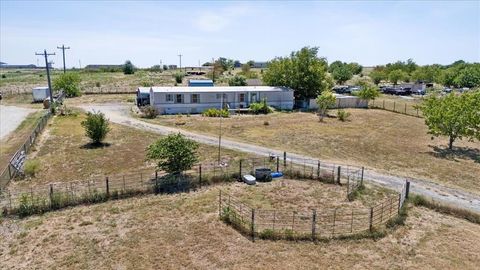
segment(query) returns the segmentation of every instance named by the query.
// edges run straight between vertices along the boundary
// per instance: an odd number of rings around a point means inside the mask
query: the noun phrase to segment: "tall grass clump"
[[[228,118],[230,115],[228,110],[226,109],[221,109],[212,108],[205,110],[202,114],[202,116],[209,117],[221,117]]]
[[[24,171],[25,175],[31,177],[35,177],[36,173],[40,170],[40,164],[39,160],[33,159],[25,161],[24,167]]]

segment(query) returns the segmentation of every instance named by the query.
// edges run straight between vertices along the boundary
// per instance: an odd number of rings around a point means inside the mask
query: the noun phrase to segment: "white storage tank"
[[[50,97],[49,92],[49,88],[47,87],[36,87],[32,89],[33,101],[36,102],[42,102],[46,99]]]

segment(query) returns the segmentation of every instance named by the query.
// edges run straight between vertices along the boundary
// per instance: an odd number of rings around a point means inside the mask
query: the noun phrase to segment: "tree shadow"
[[[428,146],[431,147],[433,151],[428,153],[436,158],[440,158],[454,161],[458,161],[458,159],[468,160],[472,160],[476,163],[480,163],[480,150],[475,148],[463,147],[458,147],[454,146],[452,150],[448,149],[448,147],[442,147],[431,145]]]
[[[109,143],[88,143],[81,146],[79,147],[82,149],[91,149],[106,148],[111,146],[111,144]]]

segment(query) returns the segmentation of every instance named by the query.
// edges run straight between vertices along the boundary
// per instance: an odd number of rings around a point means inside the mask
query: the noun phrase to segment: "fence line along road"
[[[112,104],[87,104],[79,106],[88,111],[94,110],[103,112],[112,122],[164,135],[174,133],[181,133],[190,138],[201,143],[218,146],[218,138],[194,133],[175,128],[148,123],[132,117],[129,112],[130,110],[130,105]],[[480,213],[480,196],[475,194],[441,185],[428,180],[412,178],[408,179],[412,182],[410,190],[414,193],[421,194],[438,202],[453,205],[459,208]],[[264,147],[256,145],[244,143],[222,138],[222,147],[226,148],[256,154],[254,155],[268,156],[272,154],[282,156],[284,151]],[[406,177],[397,176],[380,173],[367,168],[364,173],[364,180],[390,188],[398,190],[402,187]],[[309,159],[315,160],[315,158],[302,155],[289,153],[287,159],[295,163],[301,163],[302,160]],[[336,164],[326,161],[322,161],[322,165],[333,167],[340,164]]]

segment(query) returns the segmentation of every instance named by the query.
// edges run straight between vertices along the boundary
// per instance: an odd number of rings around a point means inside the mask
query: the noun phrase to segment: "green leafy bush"
[[[30,160],[25,161],[24,167],[24,171],[25,175],[32,177],[35,177],[36,173],[39,171],[40,167],[40,163],[38,160],[34,159]]]
[[[181,84],[183,80],[184,76],[184,74],[182,73],[177,73],[174,75],[175,79],[175,80],[177,84]]]
[[[130,60],[127,60],[123,66],[123,70],[124,74],[128,75],[133,74],[134,74],[135,70],[135,67],[134,66]]]
[[[85,128],[86,136],[92,140],[94,144],[100,144],[110,130],[109,121],[102,112],[92,112],[87,112],[87,118],[80,124]]]
[[[53,89],[56,91],[64,90],[66,95],[68,97],[75,97],[80,96],[81,92],[80,91],[80,84],[81,80],[80,76],[76,73],[75,73],[69,72],[71,73],[66,73],[62,74],[53,81]]]
[[[272,108],[268,106],[266,99],[263,99],[262,102],[255,103],[251,103],[249,107],[252,113],[257,114],[267,114],[273,112],[273,110]]]
[[[202,113],[203,116],[208,117],[221,117],[228,118],[229,116],[229,112],[227,109],[219,110],[221,109],[211,108],[206,110]]]
[[[342,109],[339,109],[337,112],[337,116],[339,120],[343,122],[347,120],[351,114],[349,113],[351,112],[348,112]]]

